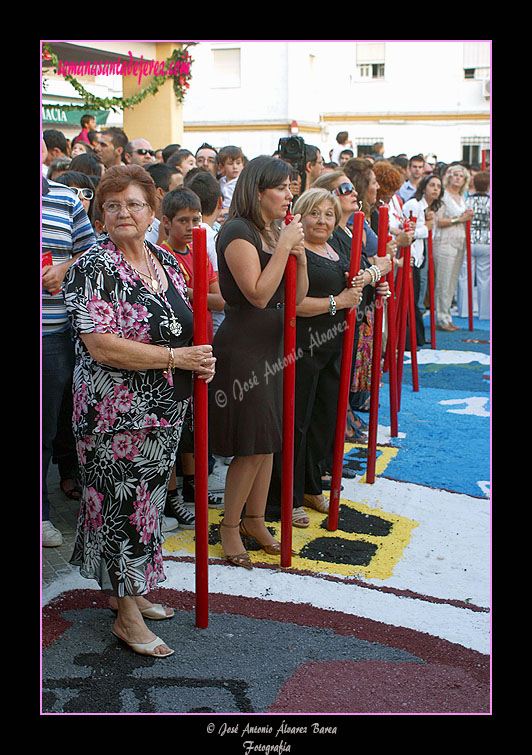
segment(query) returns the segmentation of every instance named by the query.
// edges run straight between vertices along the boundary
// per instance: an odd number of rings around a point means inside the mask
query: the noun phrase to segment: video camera
[[[303,138],[298,136],[279,138],[278,148],[280,159],[290,164],[295,172],[301,177],[301,191],[304,191],[306,174],[305,173],[306,158],[305,149],[305,143]]]
[[[279,139],[278,149],[282,160],[288,162],[297,170],[300,175],[303,175],[305,171],[305,143],[302,137],[296,136],[291,136]]]

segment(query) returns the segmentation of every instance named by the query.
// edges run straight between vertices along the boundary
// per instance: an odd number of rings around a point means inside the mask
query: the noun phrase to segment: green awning
[[[83,114],[94,115],[97,125],[105,125],[111,110],[99,111],[93,111],[89,109],[69,110],[62,110],[58,103],[48,103],[42,102],[42,123],[48,127],[52,124],[59,126],[62,124],[71,125],[80,125],[80,120]]]

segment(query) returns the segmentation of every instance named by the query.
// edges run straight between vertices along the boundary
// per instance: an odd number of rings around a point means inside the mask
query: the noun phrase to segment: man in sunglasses
[[[143,138],[138,138],[131,141],[126,145],[125,154],[125,158],[126,164],[135,164],[144,167],[153,163],[156,162],[155,153],[149,141]]]

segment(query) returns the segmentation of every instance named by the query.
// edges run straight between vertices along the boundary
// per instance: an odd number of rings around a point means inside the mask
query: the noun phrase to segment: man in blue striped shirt
[[[41,247],[43,259],[42,276],[42,387],[41,391],[42,407],[42,546],[53,546],[62,545],[62,534],[50,523],[50,508],[46,480],[58,424],[58,419],[64,392],[72,376],[74,361],[74,350],[64,297],[61,287],[67,271],[76,259],[95,243],[95,235],[86,213],[74,190],[70,188],[43,178],[42,183]]]

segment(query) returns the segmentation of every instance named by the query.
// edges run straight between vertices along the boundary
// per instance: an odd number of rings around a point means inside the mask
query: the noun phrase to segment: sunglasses
[[[77,193],[78,197],[84,199],[89,200],[93,199],[94,195],[94,191],[90,188],[86,188],[68,187]]]
[[[154,150],[144,149],[137,149],[136,148],[135,153],[143,156],[147,154],[148,154],[153,157],[155,156],[155,152]]]
[[[355,190],[353,185],[349,182],[344,182],[337,187],[331,192],[339,196],[344,195],[350,194]]]

